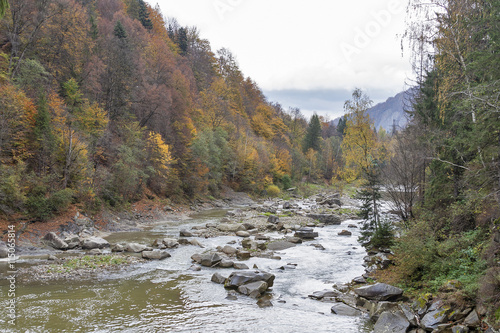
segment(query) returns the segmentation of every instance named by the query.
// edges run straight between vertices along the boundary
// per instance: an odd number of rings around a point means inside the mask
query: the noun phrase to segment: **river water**
[[[332,304],[309,299],[307,295],[319,290],[330,289],[334,283],[345,283],[365,272],[362,266],[365,250],[357,243],[358,229],[349,229],[354,233],[352,237],[338,236],[337,233],[356,221],[345,221],[340,225],[314,229],[320,233],[318,239],[278,252],[282,260],[252,258],[245,262],[250,268],[255,264],[261,269],[275,274],[276,278],[271,292],[273,307],[259,308],[255,300],[242,295],[236,300],[226,299],[227,293],[223,286],[210,281],[212,274],[216,271],[227,277],[233,269],[202,268],[199,272],[189,270],[191,263],[191,255],[206,250],[191,246],[183,246],[169,251],[173,257],[160,261],[152,261],[135,265],[122,271],[99,276],[93,281],[56,282],[16,286],[17,317],[15,329],[7,323],[7,281],[1,281],[0,304],[0,332],[230,332],[370,332],[366,318],[347,317],[334,315],[330,310]],[[225,214],[222,210],[202,214],[187,222],[166,221],[155,225],[150,231],[114,234],[107,238],[111,242],[134,241],[147,244],[158,238],[178,234],[180,227],[188,229],[193,226],[216,221]],[[210,239],[198,239],[208,250],[235,240],[242,241],[234,236],[224,236]],[[279,269],[287,263],[296,264],[296,269]],[[316,249],[311,243],[321,243],[326,250]],[[279,233],[270,233],[271,238],[283,238]]]

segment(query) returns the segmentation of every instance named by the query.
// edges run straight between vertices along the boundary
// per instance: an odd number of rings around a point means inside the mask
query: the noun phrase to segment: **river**
[[[205,250],[192,246],[183,246],[169,251],[173,257],[160,261],[152,261],[135,265],[119,272],[100,275],[91,282],[74,281],[59,283],[16,285],[17,317],[15,330],[7,323],[6,308],[8,300],[7,293],[7,282],[3,279],[0,295],[0,327],[2,332],[188,332],[353,332],[371,332],[366,318],[337,316],[330,312],[331,304],[310,299],[307,295],[319,290],[330,289],[334,283],[344,283],[364,273],[363,258],[366,254],[357,241],[360,229],[350,229],[353,233],[352,237],[338,236],[338,232],[359,221],[348,220],[337,226],[333,225],[315,229],[320,235],[316,239],[279,252],[281,260],[252,258],[245,262],[250,267],[256,266],[277,276],[271,292],[273,307],[259,308],[254,299],[242,295],[236,300],[226,299],[227,291],[221,286],[210,281],[212,274],[216,271],[227,277],[233,269],[204,268],[200,271],[190,271],[191,255]],[[224,215],[225,211],[210,211],[198,215],[187,222],[164,221],[145,231],[114,234],[107,238],[110,242],[127,241],[150,243],[155,239],[178,234],[180,229],[217,221]],[[242,239],[235,236],[223,236],[209,239],[197,239],[208,249]],[[297,264],[296,269],[279,269],[288,263]],[[316,249],[311,243],[321,243],[326,250]],[[282,238],[282,234],[270,233],[271,238]],[[32,264],[37,262],[30,260],[19,264]]]

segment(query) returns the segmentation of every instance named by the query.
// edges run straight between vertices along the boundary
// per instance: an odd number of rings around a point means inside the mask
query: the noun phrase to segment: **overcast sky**
[[[151,5],[159,4],[164,16],[176,18],[181,26],[198,26],[201,37],[209,40],[214,51],[223,47],[228,48],[236,58],[243,73],[256,81],[270,101],[277,101],[285,107],[298,107],[309,117],[314,111],[321,115],[327,115],[332,119],[343,114],[343,104],[356,86],[364,89],[374,102],[381,102],[403,90],[411,72],[407,53],[402,57],[400,37],[405,29],[404,19],[407,0],[361,0],[339,1],[315,0],[185,0],[148,0]]]

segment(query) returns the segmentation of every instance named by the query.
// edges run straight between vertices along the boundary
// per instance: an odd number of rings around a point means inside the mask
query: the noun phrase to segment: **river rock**
[[[236,269],[242,270],[246,269],[250,269],[249,268],[246,264],[242,263],[239,263],[235,262],[234,264],[233,262],[233,267]]]
[[[148,248],[146,245],[135,243],[127,243],[125,246],[125,251],[128,252],[139,253],[148,250]]]
[[[357,276],[359,277],[356,277],[351,281],[358,284],[365,284],[367,282],[365,278],[362,276]]]
[[[399,288],[383,283],[375,283],[377,284],[361,287],[354,290],[355,293],[360,296],[370,300],[383,301],[383,300],[396,299],[402,296],[403,290]]]
[[[73,249],[79,246],[81,241],[78,235],[72,234],[70,234],[65,237],[64,242],[66,242],[68,245],[68,249]]]
[[[260,308],[271,307],[273,306],[272,301],[271,303],[270,299],[264,298],[260,298],[259,300],[258,298],[257,304]]]
[[[68,249],[68,244],[53,232],[49,232],[42,238],[42,242],[49,246],[50,246],[55,249],[61,250],[65,250]]]
[[[267,246],[268,250],[277,251],[279,251],[287,249],[295,246],[295,244],[291,242],[287,241],[273,241],[275,242],[270,242]]]
[[[473,310],[464,320],[464,324],[470,327],[478,326],[480,324],[480,320],[476,310]]]
[[[267,221],[268,223],[277,224],[279,221],[279,217],[274,215],[269,215]]]
[[[228,255],[235,255],[237,251],[237,249],[231,246],[227,245],[226,245],[222,248],[222,252]],[[244,245],[243,247],[245,247]]]
[[[226,278],[219,273],[218,274],[217,272],[212,275],[211,281],[220,284],[224,284],[226,280]]]
[[[179,243],[177,239],[169,238],[164,238],[163,240],[162,238],[162,243],[168,248],[175,248],[179,246]]]
[[[301,244],[303,242],[301,238],[293,236],[294,237],[286,237],[286,241],[287,241],[294,244]]]
[[[237,291],[243,294],[251,297],[256,298],[260,297],[268,288],[268,284],[266,282],[262,281],[257,281],[245,284],[238,287]]]
[[[236,234],[237,236],[242,237],[250,237],[250,233],[248,231],[244,231],[240,230],[241,231],[237,231]]]
[[[88,253],[90,255],[101,255],[103,253],[101,249],[97,248],[93,248],[95,249],[91,249]]]
[[[320,300],[326,297],[329,298],[333,298],[338,296],[339,294],[339,292],[335,290],[323,289],[325,290],[313,292],[313,294],[308,295],[308,297],[313,299]]]
[[[442,303],[438,302],[432,304],[429,310],[421,320],[420,323],[421,327],[427,330],[432,330],[437,329],[439,325],[445,322],[447,318],[447,310],[442,308]]]
[[[314,232],[312,228],[304,227],[302,227],[295,232],[294,237],[298,237],[302,239],[313,239],[317,237],[318,237],[318,232]]]
[[[352,236],[352,232],[351,232],[347,230],[343,230],[337,234],[340,236]]]
[[[0,241],[0,258],[7,258],[9,253],[7,245],[2,241]]]
[[[241,251],[241,250],[237,252],[236,255],[239,260],[245,260],[250,258],[251,257],[251,253],[247,251]]]
[[[404,315],[403,315],[398,311],[394,312],[385,312],[381,314],[374,327],[374,333],[406,333],[408,328],[409,328],[410,324],[407,320]]]
[[[319,221],[320,222],[329,225],[340,225],[341,223],[341,217],[333,214],[308,214],[307,217],[312,218]]]
[[[331,308],[331,312],[338,315],[347,316],[361,316],[363,313],[359,310],[343,303],[335,303]]]
[[[260,234],[256,234],[254,237],[256,241],[269,241],[270,239],[270,237],[265,235]]]
[[[172,256],[168,252],[164,251],[156,250],[152,250],[154,251],[143,251],[142,253],[142,257],[146,259],[157,260],[161,260]]]
[[[192,237],[194,236],[193,233],[190,232],[184,229],[182,229],[181,231],[180,229],[179,235],[180,233],[180,237]]]
[[[219,263],[222,259],[217,253],[206,253],[208,254],[203,254],[201,255],[200,264],[203,266],[207,267],[211,267]]]
[[[250,223],[246,222],[242,224],[245,229],[248,230],[252,230],[256,229],[255,225],[254,225]]]
[[[229,232],[246,231],[245,227],[241,224],[235,223],[222,223],[217,226],[217,228],[218,230],[224,232]]]
[[[198,240],[193,238],[194,239],[189,239],[188,242],[189,245],[197,246],[201,248],[205,248],[204,247]]]
[[[90,237],[83,240],[81,245],[83,249],[92,249],[97,248],[101,249],[103,248],[110,247],[110,245],[108,241],[102,238],[98,237]]]
[[[234,262],[230,260],[224,258],[219,262],[218,267],[225,268],[232,268],[234,264]]]
[[[274,274],[269,273],[259,270],[250,270],[248,271],[240,271],[232,272],[228,278],[226,282],[225,287],[231,289],[236,289],[241,286],[250,283],[260,281],[265,281],[268,287],[272,287],[275,278]]]
[[[248,249],[257,249],[257,242],[249,238],[244,238],[241,243],[243,248]]]
[[[111,251],[114,252],[124,252],[125,250],[124,246],[120,244],[114,244],[113,246],[112,244]]]

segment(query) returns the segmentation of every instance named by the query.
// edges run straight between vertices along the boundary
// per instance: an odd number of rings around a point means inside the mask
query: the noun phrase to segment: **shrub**
[[[292,181],[289,175],[287,174],[285,174],[280,180],[282,186],[284,190],[291,188],[291,183]]]
[[[54,193],[49,199],[49,205],[52,210],[57,213],[61,213],[65,211],[69,206],[72,203],[73,199],[74,191],[68,188]]]
[[[267,187],[267,194],[272,197],[277,197],[280,193],[280,188],[275,185],[271,185]]]

